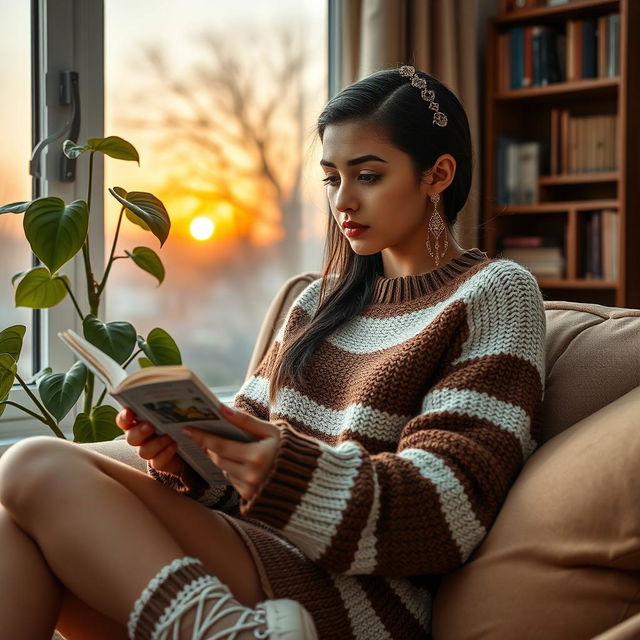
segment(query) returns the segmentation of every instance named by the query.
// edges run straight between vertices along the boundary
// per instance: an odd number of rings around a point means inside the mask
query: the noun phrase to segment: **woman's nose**
[[[343,181],[340,185],[336,193],[335,198],[334,205],[337,210],[342,212],[348,210],[358,210],[358,205],[357,198],[353,188],[351,188]]]

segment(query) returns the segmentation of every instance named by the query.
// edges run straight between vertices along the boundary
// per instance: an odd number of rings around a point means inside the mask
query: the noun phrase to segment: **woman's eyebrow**
[[[372,154],[368,154],[349,160],[346,164],[350,167],[364,162],[371,161],[377,161],[386,163],[387,161],[379,157]],[[321,159],[319,165],[331,167],[335,168],[337,166],[335,164],[327,160]]]

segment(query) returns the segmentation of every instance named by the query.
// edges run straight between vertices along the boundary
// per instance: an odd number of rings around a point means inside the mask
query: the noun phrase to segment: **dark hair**
[[[472,147],[468,120],[463,107],[452,91],[435,78],[418,70],[415,74],[426,80],[428,89],[433,89],[440,112],[446,114],[448,121],[444,128],[434,124],[429,104],[422,97],[420,91],[396,68],[378,71],[348,86],[330,100],[318,118],[318,134],[321,142],[327,125],[356,121],[378,128],[385,139],[410,156],[418,184],[426,170],[430,169],[442,154],[451,154],[457,163],[453,181],[442,194],[443,209],[448,222],[453,225],[469,194],[472,170]],[[338,327],[362,311],[369,301],[377,278],[383,274],[381,254],[359,255],[353,252],[348,241],[329,215],[319,305],[311,321],[281,347],[270,383],[270,402],[274,401],[277,390],[289,380],[305,383],[304,371],[319,343]]]

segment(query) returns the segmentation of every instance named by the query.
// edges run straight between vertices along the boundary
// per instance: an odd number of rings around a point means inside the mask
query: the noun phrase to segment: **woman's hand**
[[[280,433],[278,428],[273,424],[236,409],[231,409],[223,405],[222,410],[224,416],[229,422],[257,438],[255,442],[240,442],[216,436],[191,426],[182,431],[203,448],[212,461],[221,469],[243,499],[248,500],[255,494],[266,478],[274,462],[279,445]]]
[[[180,456],[176,454],[177,446],[174,440],[168,435],[158,436],[151,424],[144,422],[139,422],[131,409],[125,408],[119,412],[116,418],[116,423],[118,427],[125,431],[127,443],[138,448],[138,455],[145,460],[150,461],[151,467],[156,470],[166,472],[181,477],[186,465]]]

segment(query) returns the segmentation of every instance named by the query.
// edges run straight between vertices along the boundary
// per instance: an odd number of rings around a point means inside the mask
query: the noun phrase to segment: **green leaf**
[[[0,354],[0,400],[4,400],[13,386],[13,382],[17,371],[17,364],[15,359],[11,355],[4,353],[6,354]]]
[[[165,275],[165,269],[159,257],[152,249],[145,247],[135,247],[132,252],[125,250],[125,253],[133,260],[136,265],[156,278],[159,285],[163,282]]]
[[[26,379],[26,384],[31,384],[36,383],[42,376],[47,375],[52,373],[52,367],[46,367],[33,374],[27,381]]]
[[[96,442],[112,440],[123,433],[121,429],[116,425],[115,420],[118,412],[114,407],[107,405],[101,405],[93,408],[90,414],[83,413],[77,414],[73,427],[74,441],[81,443]]]
[[[114,322],[104,323],[95,316],[90,314],[83,319],[83,331],[86,339],[120,364],[122,364],[131,354],[136,344],[136,340],[137,336],[135,328],[129,322]]]
[[[0,401],[5,400],[9,393],[13,385],[17,370],[16,361],[8,354],[0,354]],[[6,405],[0,403],[0,417],[4,411]]]
[[[15,281],[23,277],[29,270],[24,270],[26,271],[19,272],[13,275],[11,279],[11,281],[12,287],[15,283]]]
[[[125,214],[128,220],[145,230],[148,231],[150,230],[149,226],[139,217],[133,213],[123,205],[125,209]],[[126,190],[117,186],[113,188],[115,193],[125,200],[126,200],[128,195]]]
[[[64,155],[70,159],[76,159],[83,153],[89,149],[89,145],[79,145],[75,142],[71,140],[65,140],[63,144],[63,151]]]
[[[151,193],[143,192],[128,192],[126,198],[121,195],[122,188],[109,188],[109,192],[137,218],[139,218],[159,240],[162,247],[169,234],[171,224],[169,216],[163,203]],[[135,221],[137,225],[140,222]]]
[[[76,362],[66,374],[55,373],[42,376],[38,382],[38,391],[45,408],[58,420],[62,420],[74,406],[83,391],[87,376],[87,370],[83,362]]]
[[[27,210],[32,201],[23,201],[9,204],[0,207],[0,214],[7,213],[13,213],[15,214],[22,213]]]
[[[0,331],[0,354],[9,354],[17,361],[19,358],[26,329],[25,325],[14,325]]]
[[[125,214],[128,220],[134,224],[140,227],[146,231],[150,231],[149,225],[142,219],[130,211],[129,209],[125,208]]]
[[[139,156],[138,152],[132,144],[125,140],[117,136],[111,136],[104,138],[92,138],[87,141],[88,148],[92,150],[101,152],[113,158],[129,161],[136,161],[139,165]]]
[[[152,361],[147,358],[143,357],[142,357],[138,359],[138,363],[141,369],[142,368],[147,368],[153,366],[154,366]]]
[[[33,251],[53,274],[80,250],[87,236],[89,214],[86,202],[78,200],[67,206],[59,197],[46,197],[34,200],[27,209],[23,221],[24,231]]]
[[[154,328],[149,334],[146,341],[140,336],[138,336],[138,344],[145,354],[154,365],[178,365],[182,363],[180,352],[174,340],[167,332],[160,328]]]
[[[28,271],[17,287],[15,297],[15,302],[16,306],[22,306],[32,308],[48,308],[54,306],[64,299],[67,293],[67,289],[64,282],[70,283],[67,276],[52,275],[45,267],[36,267]]]

